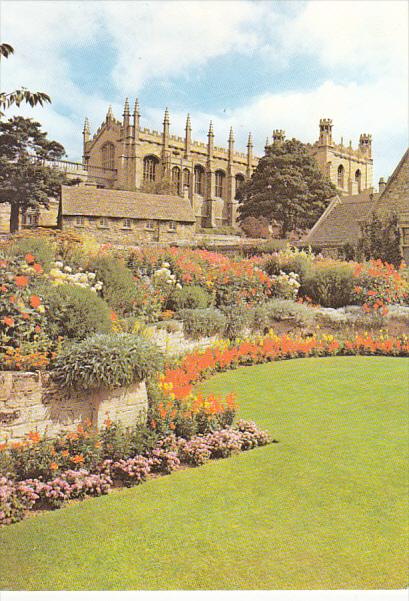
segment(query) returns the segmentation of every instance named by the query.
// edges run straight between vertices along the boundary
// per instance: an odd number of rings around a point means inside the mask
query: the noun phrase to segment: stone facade
[[[386,212],[393,211],[397,213],[399,221],[401,253],[404,258],[406,263],[409,264],[409,148],[404,154],[401,160],[394,171],[376,202],[375,207],[376,211]]]
[[[333,122],[329,119],[321,119],[319,140],[310,147],[311,154],[315,157],[323,173],[325,173],[336,187],[339,195],[354,195],[373,188],[373,174],[372,141],[371,134],[360,134],[358,149],[354,149],[350,140],[349,146],[344,146],[342,138],[340,144],[336,144],[333,140],[332,133]]]
[[[42,434],[55,435],[62,431],[72,430],[83,420],[88,419],[95,427],[100,428],[108,414],[111,420],[122,422],[127,427],[145,419],[148,407],[147,393],[145,383],[141,382],[128,387],[119,388],[115,390],[101,390],[92,392],[64,395],[52,385],[47,374],[39,372],[0,372],[0,442],[21,440],[30,431],[37,431]]]

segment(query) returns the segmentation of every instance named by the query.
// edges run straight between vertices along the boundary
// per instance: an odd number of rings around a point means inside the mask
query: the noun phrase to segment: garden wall
[[[145,419],[148,403],[146,387],[143,381],[128,387],[115,389],[65,395],[50,382],[48,374],[41,374],[41,372],[0,372],[0,443],[6,439],[13,441],[21,440],[30,431],[36,430],[42,434],[54,435],[61,431],[75,429],[76,425],[88,418],[95,427],[101,427],[107,416],[114,421],[119,421],[125,425],[133,425],[137,421]]]

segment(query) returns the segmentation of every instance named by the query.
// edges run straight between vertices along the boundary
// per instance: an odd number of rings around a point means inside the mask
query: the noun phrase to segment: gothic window
[[[243,185],[245,181],[245,179],[243,175],[241,174],[237,174],[235,177],[235,199],[239,198],[238,197],[238,192],[239,190]]]
[[[115,148],[113,144],[109,142],[102,147],[102,167],[108,169],[114,169],[115,167]]]
[[[179,195],[180,195],[181,191],[181,172],[179,167],[173,167],[172,170],[172,190],[174,194]]]
[[[145,156],[143,163],[143,180],[146,182],[152,182],[156,181],[157,173],[157,166],[159,162],[158,158],[154,156]]]
[[[225,174],[223,171],[219,170],[215,172],[215,196],[217,197],[224,198],[225,194]]]
[[[358,194],[359,193],[361,192],[361,188],[362,176],[361,171],[358,169],[355,173],[355,181],[357,185]]]
[[[204,193],[204,168],[200,165],[196,165],[194,169],[195,192],[195,193],[199,195],[203,195]]]
[[[344,170],[345,172],[343,165],[339,165],[337,173],[337,184],[339,188],[344,188]]]
[[[183,171],[183,185],[184,189],[187,188],[190,190],[190,170],[185,168]]]

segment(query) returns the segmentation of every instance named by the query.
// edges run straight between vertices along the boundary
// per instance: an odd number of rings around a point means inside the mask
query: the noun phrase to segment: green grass
[[[253,419],[280,441],[276,444],[151,481],[141,486],[37,516],[0,530],[0,589],[50,590],[61,589],[366,589],[393,589],[407,586],[408,504],[406,466],[408,446],[408,360],[378,357],[334,358],[292,360],[246,368],[218,375],[201,387],[207,391],[222,393],[237,390],[242,418]]]

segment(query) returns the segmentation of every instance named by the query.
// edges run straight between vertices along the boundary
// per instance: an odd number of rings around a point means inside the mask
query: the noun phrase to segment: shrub
[[[221,306],[220,309],[223,313],[226,321],[223,334],[228,339],[232,340],[240,336],[251,321],[253,314],[253,309],[242,303],[237,305],[229,305]]]
[[[189,286],[185,286],[179,289],[176,288],[171,295],[168,301],[167,306],[168,309],[176,311],[183,309],[204,309],[211,305],[212,299],[211,295],[202,287],[197,285],[193,285]]]
[[[80,340],[92,334],[109,332],[111,328],[110,310],[106,302],[97,295],[94,291],[71,284],[64,284],[56,287],[40,288],[41,293],[47,306],[50,317],[47,328],[51,336],[56,337],[60,336],[75,340]]]
[[[37,236],[38,235],[19,237],[15,238],[10,247],[10,256],[23,257],[28,254],[34,255],[36,261],[42,265],[44,269],[48,269],[54,260],[56,251],[56,245],[52,240]]]
[[[291,320],[295,325],[303,327],[309,327],[313,325],[315,318],[316,310],[306,305],[290,300],[278,299],[274,299],[264,304],[254,307],[252,313],[252,319],[249,325],[252,330],[256,332],[262,332],[274,326],[274,322],[287,320]]]
[[[347,263],[338,263],[334,261],[316,262],[311,271],[306,275],[299,291],[300,295],[308,297],[314,302],[323,306],[337,308],[351,304],[353,296],[354,280],[354,269],[352,265]]]
[[[113,310],[123,316],[132,314],[142,292],[137,289],[134,278],[131,271],[118,259],[112,256],[103,255],[96,258],[92,261],[90,266],[95,273],[97,279],[103,282],[102,296]]]
[[[210,336],[223,333],[226,323],[226,319],[223,313],[217,309],[211,308],[205,309],[186,309],[179,311],[178,316],[183,322],[184,332],[189,338],[197,339],[201,337]]]
[[[248,216],[241,222],[240,226],[243,231],[247,237],[252,238],[266,238],[266,239],[270,237],[269,226],[269,221],[265,217],[261,217],[257,218],[253,216]]]
[[[278,276],[282,272],[287,274],[294,273],[298,274],[301,282],[304,280],[311,268],[313,257],[311,253],[304,251],[287,247],[287,249],[269,256],[264,263],[263,266],[264,271],[269,275],[274,275]]]
[[[0,475],[0,525],[7,525],[21,520],[27,510],[32,508],[39,496],[29,487],[22,483],[15,484],[15,483],[7,478]]]
[[[124,459],[114,462],[110,460],[105,461],[103,465],[103,469],[106,469],[114,480],[118,480],[126,486],[130,487],[141,483],[146,480],[151,470],[151,463],[149,459],[140,455],[128,459]]]
[[[137,336],[130,334],[101,334],[90,337],[81,342],[73,344],[60,354],[57,358],[51,373],[53,378],[61,387],[86,390],[104,387],[113,388],[128,385],[138,380],[143,380],[161,368],[162,362],[162,356],[158,348],[149,342]]]

